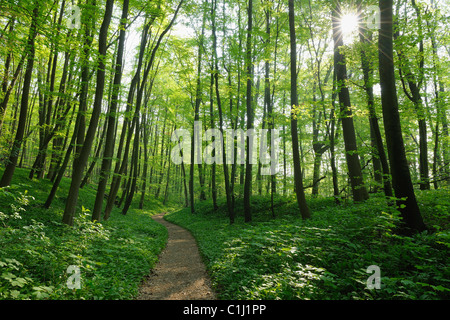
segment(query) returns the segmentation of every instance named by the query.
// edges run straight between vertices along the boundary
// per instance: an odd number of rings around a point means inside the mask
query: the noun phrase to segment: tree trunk
[[[213,24],[212,28],[213,40],[214,72],[214,77],[216,96],[217,103],[219,114],[219,119],[220,131],[223,136],[223,113],[220,93],[219,88],[219,73],[217,51],[217,41],[215,19],[215,13],[217,5],[217,0],[213,0],[213,5],[212,9],[213,15]],[[232,199],[230,189],[228,166],[226,159],[226,151],[224,139],[221,139],[220,144],[221,142],[223,168],[224,172],[225,188],[227,204],[228,213],[230,220],[230,224],[234,223],[234,211],[232,203]]]
[[[103,125],[103,129],[97,133],[102,136],[98,137],[97,138],[98,142],[97,143],[96,150],[93,159],[88,168],[80,185],[80,189],[83,189],[86,184],[87,184],[96,165],[98,160],[103,146],[104,140],[106,133],[107,122],[105,121]]]
[[[215,212],[218,208],[217,203],[217,198],[216,175],[216,160],[211,165],[211,194],[213,202],[213,209]],[[214,111],[213,109],[214,105],[214,100],[213,96],[214,88],[214,73],[219,71],[214,69],[211,74],[210,93],[210,128],[215,130]],[[216,144],[215,137],[212,137],[213,139],[214,148],[212,152],[211,156],[215,158],[216,156],[215,152],[216,148]],[[215,26],[213,23],[213,33],[215,37]],[[213,0],[213,9],[216,2],[217,1]],[[212,14],[215,20],[215,15],[212,9]]]
[[[199,121],[199,110],[201,102],[201,97],[202,85],[201,78],[204,40],[205,28],[206,14],[206,10],[207,0],[203,2],[204,8],[202,24],[201,31],[198,48],[197,75],[196,91],[194,111],[194,118],[193,131],[194,137],[191,142],[191,161],[190,168],[189,187],[190,205],[191,213],[195,213],[194,186],[194,176],[195,164],[198,163],[199,172],[203,171],[202,170],[202,165],[196,161],[196,157],[200,157],[198,161],[202,156],[195,151],[199,149],[201,150],[201,146],[197,145],[202,142],[195,140],[196,135],[195,134],[196,130],[202,130],[196,126],[196,122]],[[201,173],[199,173],[201,185],[202,183]],[[203,184],[201,187],[203,188]]]
[[[119,140],[119,144],[116,157],[120,160],[116,162],[107,201],[104,212],[104,220],[108,220],[111,212],[116,202],[116,199],[123,173],[125,172],[126,165],[128,161],[129,151],[130,145],[135,123],[135,116],[131,119],[126,115]],[[152,21],[145,23],[145,25],[142,32],[137,69],[135,74],[131,82],[127,98],[126,114],[130,114],[134,103],[134,97],[143,63],[144,55],[146,49],[148,32]],[[100,202],[96,204],[100,207]],[[96,202],[101,200],[99,198]]]
[[[119,41],[115,66],[115,73],[113,83],[113,90],[109,110],[106,121],[107,121],[107,130],[105,140],[105,144],[100,174],[100,179],[98,183],[96,197],[92,214],[92,221],[100,221],[101,213],[106,189],[106,185],[109,178],[112,164],[112,159],[114,152],[116,129],[117,108],[122,76],[122,67],[125,42],[125,36],[126,32],[124,27],[128,16],[129,0],[124,0],[120,26]]]
[[[8,105],[9,99],[14,88],[16,82],[20,74],[27,57],[28,53],[26,50],[23,52],[20,60],[12,77],[11,81],[8,86],[8,77],[9,71],[13,56],[13,49],[7,54],[5,63],[4,76],[2,84],[2,97],[3,99],[0,104],[0,137],[2,132],[3,124]],[[15,21],[13,17],[10,22],[9,34],[13,34],[12,33],[14,29]]]
[[[397,52],[400,62],[400,66],[399,70],[404,92],[409,99],[413,102],[418,117],[419,135],[419,161],[420,183],[420,190],[430,190],[430,185],[428,159],[427,123],[426,125],[425,112],[421,94],[420,92],[424,77],[424,47],[421,12],[419,8],[414,0],[412,0],[412,5],[416,12],[418,20],[419,57],[418,74],[416,77],[410,69],[410,63],[403,52],[400,47],[397,47]],[[399,37],[399,30],[397,30],[394,35],[395,40]],[[408,94],[405,82],[405,77],[410,91]]]
[[[74,168],[72,174],[72,179],[62,220],[67,225],[72,226],[78,200],[79,189],[85,168],[90,154],[101,111],[101,109],[105,84],[105,59],[107,48],[107,42],[108,30],[111,20],[114,1],[112,0],[107,0],[104,17],[99,34],[99,57],[97,75],[97,84],[93,109],[89,126],[78,160],[74,164]]]
[[[343,38],[340,32],[339,21],[341,14],[340,2],[336,1],[333,11],[333,28],[334,50],[334,62],[339,100],[341,117],[343,132],[348,170],[352,191],[354,201],[366,201],[369,197],[367,190],[364,184],[361,167],[358,154],[354,125],[352,116],[350,96],[346,81],[347,83],[347,72],[345,56],[340,50],[343,45]]]
[[[2,177],[0,181],[0,187],[5,187],[10,185],[12,180],[17,163],[20,151],[22,146],[28,112],[28,103],[35,57],[35,39],[37,35],[37,26],[38,22],[40,5],[38,1],[35,1],[30,29],[26,48],[27,52],[27,64],[22,91],[22,96],[20,108],[20,113],[18,125],[16,133],[11,152]]]
[[[422,231],[426,229],[415,196],[407,161],[403,139],[398,106],[398,100],[395,81],[395,77],[393,53],[393,0],[380,0],[379,4],[381,12],[381,27],[379,39],[379,62],[383,116],[388,153],[391,170],[393,187],[397,201],[398,209],[401,214],[403,222],[407,228],[418,231]]]
[[[246,58],[247,70],[247,91],[246,96],[247,126],[247,130],[253,129],[254,115],[252,96],[253,67],[252,60],[252,42],[253,20],[253,0],[249,0],[248,5],[248,22],[247,39],[246,50],[247,54]],[[252,175],[251,152],[254,146],[250,146],[251,139],[247,135],[246,142],[246,166],[245,170],[244,193],[244,216],[245,222],[249,222],[252,220],[251,205],[252,181]]]
[[[330,144],[330,164],[332,172],[333,193],[336,204],[340,202],[339,197],[340,193],[339,191],[338,172],[336,166],[336,154],[335,150],[336,140],[338,136],[338,129],[336,125],[335,107],[336,93],[336,77],[334,72],[333,81],[332,106],[332,109],[330,113]]]
[[[148,113],[146,110],[143,115],[143,122],[144,124],[142,129],[143,131],[143,137],[144,159],[143,172],[142,181],[141,196],[139,202],[139,209],[143,209],[147,185],[148,162],[148,155],[149,133],[149,126],[151,132],[153,127],[149,124],[147,119]]]
[[[295,27],[295,13],[294,0],[289,0],[289,19],[290,41],[291,80],[291,130],[293,154],[294,176],[294,182],[298,205],[300,210],[300,213],[303,219],[309,219],[311,215],[309,208],[307,204],[304,190],[299,148],[298,125],[296,110],[298,107],[297,78],[297,55],[296,40],[297,42]]]
[[[368,102],[369,116],[371,135],[372,147],[374,150],[372,153],[374,165],[374,174],[376,178],[375,181],[381,181],[384,187],[385,196],[390,197],[393,195],[392,190],[390,172],[388,163],[379,126],[378,119],[375,108],[375,103],[373,89],[373,66],[368,57],[365,47],[372,43],[372,36],[366,28],[360,25],[359,30],[360,40],[363,45],[361,52],[361,57],[364,80],[364,89],[366,93]],[[378,172],[381,165],[383,175],[378,174]]]

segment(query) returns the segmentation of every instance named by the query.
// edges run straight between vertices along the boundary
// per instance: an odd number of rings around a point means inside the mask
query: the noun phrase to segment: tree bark
[[[247,70],[247,91],[246,96],[247,130],[253,129],[254,115],[252,96],[253,76],[252,53],[252,42],[253,20],[253,0],[249,0],[248,5],[248,20],[247,39],[246,50],[247,54],[246,58]],[[253,148],[250,144],[251,139],[247,135],[246,144],[246,165],[245,170],[244,193],[244,218],[245,222],[249,222],[252,220],[251,203],[252,181],[252,175],[251,152]]]
[[[332,18],[333,26],[334,52],[334,62],[339,100],[341,117],[348,170],[352,191],[354,201],[366,201],[369,197],[367,190],[364,184],[357,146],[356,137],[351,108],[351,104],[349,91],[346,83],[347,81],[347,72],[345,56],[340,50],[343,45],[343,38],[341,33],[339,32],[340,28],[339,20],[342,14],[339,1],[336,1],[334,6]]]
[[[122,77],[122,68],[125,43],[125,36],[126,32],[125,29],[126,21],[128,16],[129,0],[124,0],[120,25],[119,41],[115,66],[115,73],[113,83],[113,91],[109,110],[106,121],[107,121],[107,130],[105,140],[105,144],[100,174],[100,179],[98,183],[96,197],[92,214],[92,221],[100,221],[104,197],[106,189],[106,185],[109,178],[112,164],[112,159],[114,152],[116,129],[117,108]]]
[[[371,134],[372,148],[375,150],[372,152],[374,167],[374,173],[375,177],[378,177],[377,181],[379,181],[383,184],[385,196],[389,197],[393,196],[389,166],[386,155],[376,112],[375,107],[375,102],[373,88],[373,64],[371,63],[366,51],[365,47],[372,43],[372,36],[365,27],[364,28],[361,24],[359,28],[360,40],[363,46],[360,53],[361,57],[364,82],[364,89],[366,93],[369,112],[369,118]],[[377,172],[381,165],[382,175]],[[359,2],[359,13],[360,11],[360,4]]]
[[[381,26],[379,40],[379,63],[383,116],[388,153],[392,177],[392,183],[397,203],[404,225],[409,229],[417,231],[422,231],[426,229],[416,199],[407,161],[402,134],[398,104],[393,54],[393,0],[380,0],[379,4],[381,12]]]
[[[294,177],[295,193],[296,191],[297,200],[301,215],[304,220],[310,218],[311,214],[308,206],[306,200],[303,184],[302,169],[301,165],[299,148],[298,125],[296,110],[298,108],[297,77],[297,55],[295,21],[295,13],[294,0],[289,0],[289,20],[290,40],[291,82],[291,131],[293,155]]]
[[[400,65],[399,70],[404,92],[409,99],[413,102],[418,117],[419,135],[419,161],[420,183],[420,190],[429,190],[430,186],[428,156],[427,126],[426,121],[425,112],[422,99],[421,88],[423,82],[425,69],[424,68],[424,47],[421,12],[419,8],[414,0],[412,0],[412,5],[417,14],[418,24],[419,56],[418,69],[418,75],[416,76],[413,74],[410,68],[410,63],[400,47],[398,46],[396,51],[400,61]],[[394,39],[399,38],[399,29],[394,34]],[[409,94],[406,87],[405,78],[409,88]]]
[[[194,183],[196,157],[200,157],[200,160],[202,155],[196,154],[196,149],[201,151],[201,146],[196,145],[201,141],[196,141],[195,136],[196,138],[195,131],[202,128],[197,128],[195,124],[199,119],[199,111],[202,98],[201,96],[202,86],[201,76],[202,70],[202,63],[203,57],[205,28],[207,0],[205,0],[203,3],[204,8],[202,24],[198,47],[197,66],[197,78],[195,99],[194,112],[194,118],[193,131],[194,137],[191,141],[191,158],[189,184],[189,189],[190,205],[191,213],[195,213]],[[202,192],[203,192],[202,165],[198,163],[199,175]],[[204,196],[202,194],[201,198]]]
[[[107,41],[108,31],[112,15],[114,0],[107,0],[104,17],[99,34],[99,54],[95,98],[90,122],[79,157],[74,163],[74,168],[72,174],[72,179],[62,220],[67,225],[72,226],[76,209],[81,181],[91,150],[100,117],[103,95],[105,84],[105,59],[107,48]]]
[[[216,97],[219,114],[219,121],[220,131],[223,135],[224,130],[223,129],[223,112],[221,98],[219,88],[219,70],[218,66],[217,45],[217,41],[215,19],[215,13],[217,6],[217,0],[213,0],[214,5],[213,6],[213,42],[214,69],[214,77]],[[230,224],[234,223],[234,211],[232,203],[232,199],[231,195],[229,179],[228,165],[226,161],[226,151],[224,139],[222,139],[221,144],[223,164],[224,175],[225,183],[225,188],[227,204],[228,213],[230,220]]]
[[[28,103],[35,57],[35,41],[37,34],[37,30],[40,7],[39,1],[34,1],[34,7],[32,15],[32,19],[26,48],[27,54],[27,64],[22,91],[22,96],[20,108],[20,113],[17,130],[10,155],[8,159],[7,164],[0,182],[0,187],[5,187],[10,185],[12,180],[17,163],[20,151],[22,146],[28,113]]]

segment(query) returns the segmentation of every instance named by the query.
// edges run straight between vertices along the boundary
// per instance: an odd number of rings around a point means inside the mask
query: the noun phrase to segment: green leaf
[[[5,272],[2,274],[2,278],[7,280],[10,281],[16,278],[17,277],[13,274],[9,272]]]

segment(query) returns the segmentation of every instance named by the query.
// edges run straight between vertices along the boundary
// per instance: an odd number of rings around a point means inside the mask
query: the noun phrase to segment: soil
[[[163,219],[164,213],[151,217],[157,222],[166,227],[168,231],[168,242],[166,247],[160,255],[159,260],[155,268],[142,285],[137,300],[216,300],[216,295],[211,288],[210,281],[204,264],[200,255],[196,241],[190,232],[178,226]]]

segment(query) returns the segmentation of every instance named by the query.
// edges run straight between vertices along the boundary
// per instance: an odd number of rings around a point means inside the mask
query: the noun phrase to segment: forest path
[[[151,217],[157,222],[168,228],[168,242],[166,247],[160,255],[159,260],[155,268],[140,288],[139,294],[136,300],[213,300],[217,298],[210,286],[210,281],[204,264],[201,258],[196,241],[190,232],[178,226],[163,219],[164,213]]]

